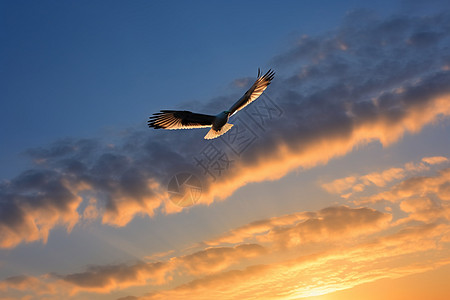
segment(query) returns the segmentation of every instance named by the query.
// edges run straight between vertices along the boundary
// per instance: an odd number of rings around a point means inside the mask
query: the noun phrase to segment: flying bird
[[[164,110],[154,114],[149,118],[148,125],[150,128],[161,129],[181,129],[204,128],[211,128],[204,138],[207,139],[213,139],[218,137],[230,130],[233,124],[227,123],[229,118],[237,112],[255,100],[261,95],[271,82],[274,77],[275,72],[270,69],[262,76],[259,68],[256,81],[244,95],[228,109],[214,116],[210,115],[195,113],[188,111]]]

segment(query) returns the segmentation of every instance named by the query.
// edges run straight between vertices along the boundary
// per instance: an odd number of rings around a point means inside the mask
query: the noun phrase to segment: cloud
[[[77,212],[77,208],[83,199],[77,194],[82,187],[72,185],[63,178],[61,178],[57,172],[49,170],[31,170],[25,172],[10,182],[1,184],[0,196],[2,200],[0,203],[0,248],[11,248],[23,241],[29,242],[39,240],[46,242],[50,231],[55,225],[65,225],[69,232],[77,222],[79,217]]]
[[[69,285],[69,290],[72,295],[81,291],[86,291],[98,293],[108,293],[114,290],[123,289],[132,286],[137,286],[151,284],[156,285],[165,283],[168,272],[171,268],[170,264],[161,262],[153,263],[138,262],[138,263],[131,265],[120,264],[120,265],[91,266],[84,272],[70,274],[61,276],[53,275]]]
[[[400,204],[400,208],[405,212],[409,213],[407,220],[418,220],[424,222],[435,222],[441,218],[446,218],[444,219],[450,220],[450,205],[449,203],[434,201],[429,198],[412,198],[404,200]]]
[[[381,213],[375,210],[368,208],[352,208],[345,206],[337,206],[323,209],[316,212],[305,212],[277,217],[265,220],[260,220],[236,229],[216,239],[206,242],[210,244],[231,243],[235,244],[253,240],[264,243],[273,243],[284,248],[316,242],[330,241],[343,238],[354,237],[363,234],[368,234],[379,230],[386,227],[391,219],[391,215],[386,213]]]
[[[373,184],[377,186],[385,186],[387,182],[389,182],[396,179],[400,179],[404,177],[404,170],[401,168],[391,168],[389,169],[384,171],[380,173],[375,173],[377,172],[371,173],[366,175],[361,178],[363,182],[365,185],[369,185]]]
[[[258,236],[266,234],[275,228],[287,226],[292,226],[298,223],[306,220],[314,214],[306,212],[301,212],[299,213],[295,213],[256,221],[235,229],[219,237],[205,242],[208,245],[230,244],[234,244],[241,243],[248,240],[251,240]]]
[[[210,248],[188,255],[176,258],[174,262],[182,268],[187,270],[191,274],[196,275],[214,273],[224,270],[234,263],[242,262],[243,259],[262,255],[266,253],[266,251],[261,245],[255,244],[243,244],[233,247],[218,247]]]
[[[0,289],[6,296],[12,291],[11,295],[17,295],[18,292],[28,299],[51,299],[72,298],[77,294],[81,292],[96,293],[109,293],[113,291],[125,289],[132,286],[153,285],[160,285],[170,280],[168,276],[171,266],[169,262],[145,263],[141,261],[131,265],[121,264],[97,266],[91,266],[82,272],[64,275],[52,274],[45,274],[38,276],[34,276],[22,275],[9,277],[0,281]],[[36,294],[43,297],[36,297]]]
[[[441,169],[435,176],[418,176],[409,178],[392,187],[390,190],[357,200],[356,203],[366,203],[382,201],[397,202],[414,197],[425,197],[431,195],[435,195],[439,200],[448,201],[450,200],[450,168]]]
[[[46,241],[50,230],[56,226],[63,226],[69,230],[82,219],[88,222],[97,216],[105,225],[124,226],[137,216],[152,216],[156,213],[173,213],[181,211],[168,201],[167,185],[171,177],[180,172],[191,172],[202,179],[202,197],[197,204],[206,204],[225,199],[238,189],[249,183],[279,179],[292,170],[312,167],[348,153],[356,147],[377,141],[386,146],[397,141],[406,133],[416,133],[424,127],[450,115],[450,72],[443,67],[449,63],[445,48],[450,45],[449,30],[450,18],[445,13],[424,17],[398,16],[380,19],[373,15],[358,11],[349,14],[338,29],[318,36],[304,36],[287,51],[274,58],[273,63],[278,74],[265,96],[231,119],[236,125],[229,134],[209,144],[201,139],[202,131],[169,132],[134,129],[122,131],[119,136],[106,141],[95,139],[64,139],[49,146],[29,150],[28,154],[35,163],[36,168],[0,185],[0,248],[12,248],[23,242]],[[205,103],[202,111],[207,113],[222,109],[223,103],[233,103],[238,95],[228,95]],[[208,147],[218,150],[215,160],[206,161],[207,169],[201,168],[206,162],[197,160]],[[379,178],[371,177],[366,180],[380,184],[390,176],[400,176],[400,174],[384,174]],[[88,210],[78,211],[87,205]]]
[[[448,158],[441,156],[436,156],[434,157],[426,157],[421,160],[425,162],[426,163],[431,165],[440,164],[446,162],[448,162]]]
[[[384,170],[380,172],[372,172],[366,175],[350,176],[343,178],[336,179],[328,183],[324,183],[321,185],[327,192],[332,193],[340,194],[344,192],[350,192],[340,197],[349,198],[354,192],[361,192],[368,186],[374,185],[378,187],[383,187],[390,182],[404,178],[409,174],[429,170],[429,165],[436,165],[444,163],[448,161],[447,157],[439,156],[434,157],[423,157],[420,163],[410,162],[406,163],[403,167],[395,167]]]
[[[348,176],[348,177],[337,179],[329,183],[322,184],[322,186],[327,192],[331,193],[335,193],[339,194],[353,187],[354,187],[355,183],[357,179],[355,176]]]
[[[273,241],[285,247],[291,247],[294,245],[300,245],[313,242],[329,242],[335,240],[341,240],[348,238],[356,237],[360,235],[367,235],[387,227],[391,219],[391,215],[386,213],[382,213],[373,209],[367,208],[351,208],[343,206],[325,208],[319,211],[308,219],[291,227],[287,226],[275,229],[269,233],[269,240]]]
[[[0,282],[0,291],[6,292],[12,289],[22,291],[30,291],[34,293],[39,295],[51,293],[53,292],[53,289],[47,284],[42,280],[36,277],[21,275],[9,277],[1,281]]]

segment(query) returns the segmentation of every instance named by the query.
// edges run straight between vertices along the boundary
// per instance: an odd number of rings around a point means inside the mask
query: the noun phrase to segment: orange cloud
[[[268,235],[268,239],[277,243],[284,247],[291,247],[295,245],[300,245],[313,242],[328,242],[339,239],[355,237],[361,235],[367,235],[387,227],[391,219],[391,215],[386,213],[382,213],[369,208],[360,208],[354,209],[344,206],[331,207],[320,210],[316,215],[303,222],[297,224],[291,227],[274,228]]]
[[[441,164],[448,161],[447,157],[439,156],[434,157],[423,157],[420,163],[410,162],[405,164],[404,167],[395,167],[379,172],[374,172],[360,176],[351,176],[334,180],[331,182],[322,184],[321,186],[330,193],[334,193],[339,194],[343,192],[351,190],[351,192],[340,197],[347,198],[355,192],[360,192],[364,190],[366,186],[374,185],[378,187],[382,187],[395,180],[403,179],[409,173],[415,173],[430,169],[428,165],[434,165]]]
[[[322,186],[327,192],[339,194],[353,187],[357,179],[355,176],[348,176],[348,177],[337,179],[329,183],[322,184]]]
[[[167,281],[166,277],[172,266],[168,263],[146,263],[141,262],[131,265],[90,266],[87,271],[61,276],[57,276],[61,282],[66,284],[72,295],[83,291],[99,293],[108,293],[115,290],[125,289],[131,286],[139,286],[148,284],[152,284],[156,285],[165,283]]]
[[[287,247],[314,242],[328,241],[345,237],[349,237],[372,233],[386,227],[391,219],[391,215],[368,208],[352,208],[345,206],[338,206],[323,209],[317,212],[305,212],[268,219],[254,222],[234,230],[214,240],[208,241],[207,244],[233,243],[235,244],[250,240],[257,240],[261,242],[276,243],[278,246]]]
[[[188,255],[177,258],[173,260],[181,269],[186,269],[189,273],[194,275],[215,273],[223,270],[236,263],[241,263],[243,259],[262,255],[266,253],[266,251],[261,245],[255,244],[243,244],[233,247],[220,247],[210,248]]]
[[[410,178],[396,185],[392,189],[355,201],[358,203],[366,203],[382,201],[397,202],[412,197],[423,197],[432,194],[436,195],[440,199],[446,201],[450,201],[450,168],[441,170],[436,176],[423,176]]]
[[[409,217],[405,220],[417,220],[425,222],[433,222],[441,218],[446,218],[444,219],[450,220],[450,203],[441,203],[437,201],[434,201],[429,198],[411,198],[405,200],[400,203],[400,208],[404,211],[409,213]]]
[[[400,179],[404,177],[404,170],[401,168],[392,168],[379,173],[374,172],[366,175],[361,178],[365,185],[368,185],[373,184],[377,186],[385,186],[387,182],[389,182],[396,179]]]
[[[290,226],[297,224],[299,222],[307,220],[312,213],[304,212],[300,212],[281,216],[263,220],[259,220],[245,225],[241,227],[235,229],[229,232],[224,235],[209,241],[205,242],[208,245],[231,244],[236,244],[241,243],[247,240],[251,240],[258,236],[266,234],[270,231],[277,227]]]
[[[448,158],[446,157],[440,156],[436,156],[434,157],[426,157],[421,160],[424,161],[424,162],[431,165],[445,163],[443,162],[448,162]]]

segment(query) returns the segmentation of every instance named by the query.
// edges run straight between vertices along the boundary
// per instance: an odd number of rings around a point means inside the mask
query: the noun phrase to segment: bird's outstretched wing
[[[258,69],[258,74],[257,79],[250,89],[232,106],[229,110],[232,115],[246,106],[258,98],[264,91],[271,82],[272,79],[274,78],[275,72],[270,69],[265,74],[261,76],[260,69]]]
[[[186,111],[162,110],[159,112],[154,114],[150,117],[148,122],[148,126],[157,129],[161,128],[166,129],[187,129],[194,128],[211,127],[215,117],[214,116],[194,113]]]

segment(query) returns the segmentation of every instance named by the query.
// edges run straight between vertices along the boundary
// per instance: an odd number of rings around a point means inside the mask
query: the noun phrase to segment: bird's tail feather
[[[218,131],[217,131],[212,128],[210,130],[206,135],[204,138],[207,139],[213,139],[218,137],[224,134],[229,130],[232,128],[233,124],[227,123]]]

